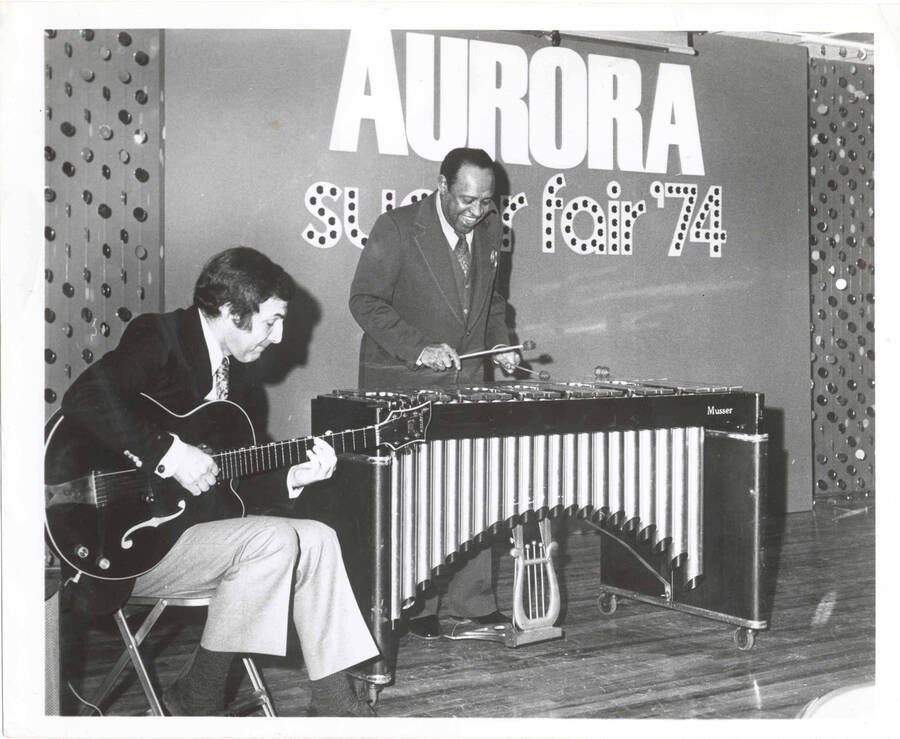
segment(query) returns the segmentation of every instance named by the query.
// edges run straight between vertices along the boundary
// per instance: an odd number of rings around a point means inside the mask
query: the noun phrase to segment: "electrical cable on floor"
[[[104,716],[103,712],[99,708],[99,707],[82,698],[72,685],[70,681],[67,681],[67,685],[69,689],[73,694],[78,701],[96,711],[99,716]]]

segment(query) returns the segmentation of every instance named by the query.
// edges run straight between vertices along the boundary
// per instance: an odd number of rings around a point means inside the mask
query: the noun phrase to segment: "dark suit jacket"
[[[492,212],[476,227],[472,245],[473,279],[471,304],[468,317],[464,316],[451,261],[454,257],[442,230],[436,210],[436,193],[416,203],[386,212],[377,219],[360,258],[352,284],[349,304],[352,315],[364,331],[359,356],[359,385],[366,388],[415,387],[452,384],[456,378],[454,370],[438,373],[426,367],[416,367],[415,362],[424,347],[429,344],[445,342],[461,354],[480,350],[509,340],[505,321],[506,299],[495,290],[502,227],[497,212]],[[465,383],[483,381],[484,362],[480,358],[463,361],[459,381]]]
[[[137,317],[128,325],[118,346],[88,368],[72,385],[62,399],[62,410],[64,415],[112,451],[122,454],[126,451],[141,460],[143,470],[152,471],[171,445],[173,439],[166,429],[156,426],[141,414],[134,404],[140,393],[146,393],[175,413],[184,414],[201,404],[212,385],[212,372],[197,307],[161,314],[144,314]],[[229,398],[241,404],[245,387],[239,362],[231,362]]]

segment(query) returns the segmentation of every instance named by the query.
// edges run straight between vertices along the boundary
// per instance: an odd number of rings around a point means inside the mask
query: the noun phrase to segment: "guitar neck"
[[[307,462],[309,450],[313,448],[315,436],[307,436],[284,441],[277,441],[264,444],[219,452],[212,454],[219,468],[219,480],[242,478]],[[377,445],[377,427],[373,425],[360,428],[322,434],[318,437],[329,443],[337,454],[370,450]]]

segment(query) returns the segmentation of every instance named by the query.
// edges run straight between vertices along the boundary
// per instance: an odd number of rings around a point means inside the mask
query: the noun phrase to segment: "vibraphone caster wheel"
[[[598,596],[597,601],[598,608],[601,614],[605,616],[610,616],[615,613],[617,606],[617,598],[615,594],[603,591],[601,591]]]
[[[738,627],[733,633],[733,640],[738,649],[742,651],[749,651],[755,646],[756,631],[745,627]]]
[[[374,708],[378,701],[379,695],[383,686],[374,683],[357,676],[351,676],[351,680],[358,700],[365,701]]]
[[[374,708],[377,704],[380,693],[383,686],[377,685],[373,683],[366,683],[366,701]]]

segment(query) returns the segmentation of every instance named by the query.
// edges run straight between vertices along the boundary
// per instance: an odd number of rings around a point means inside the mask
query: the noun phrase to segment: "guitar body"
[[[235,489],[235,481],[223,480],[200,496],[193,496],[172,478],[159,478],[152,469],[140,469],[130,465],[127,458],[108,450],[60,414],[53,415],[45,430],[45,528],[50,544],[72,569],[102,580],[128,580],[154,568],[185,530],[196,523],[244,516],[245,506]],[[174,414],[148,396],[142,396],[140,412],[187,443],[212,452],[255,445],[255,434],[249,418],[240,406],[228,401],[210,401],[183,415]]]

